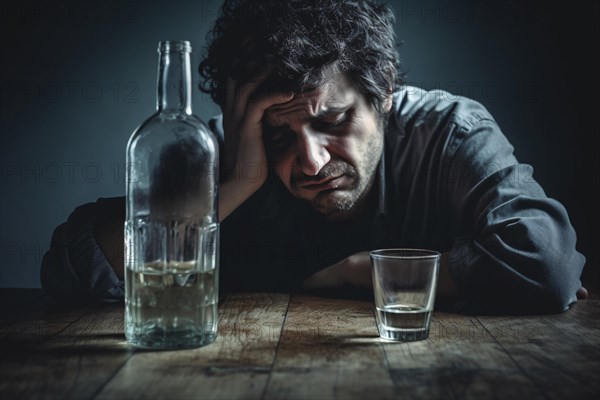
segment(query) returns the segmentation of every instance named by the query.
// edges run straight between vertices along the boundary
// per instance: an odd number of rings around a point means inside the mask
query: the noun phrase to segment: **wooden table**
[[[378,339],[372,301],[340,300],[301,295],[259,293],[229,295],[221,297],[219,337],[215,343],[200,349],[173,351],[148,351],[132,349],[124,340],[122,305],[88,308],[59,309],[53,306],[41,291],[29,289],[5,289],[0,292],[2,301],[0,398],[176,398],[340,398],[572,398],[589,397],[600,393],[600,302],[596,296],[578,303],[567,312],[559,315],[506,317],[490,316],[468,316],[434,311],[429,340],[402,344]]]

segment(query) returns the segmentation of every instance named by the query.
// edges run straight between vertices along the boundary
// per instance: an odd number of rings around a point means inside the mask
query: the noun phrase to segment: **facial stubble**
[[[361,166],[355,167],[344,161],[333,162],[331,167],[327,164],[323,169],[324,174],[319,179],[329,176],[337,176],[341,173],[352,179],[353,182],[351,187],[343,190],[331,189],[320,192],[313,198],[308,201],[316,211],[325,216],[334,218],[339,215],[351,213],[357,206],[365,201],[372,187],[375,179],[375,175],[383,150],[383,140],[384,134],[387,124],[387,118],[383,115],[378,118],[377,128],[377,132],[368,143],[367,141],[360,151],[360,158]],[[297,190],[297,184],[293,183],[292,187],[296,187],[294,195],[299,197]]]

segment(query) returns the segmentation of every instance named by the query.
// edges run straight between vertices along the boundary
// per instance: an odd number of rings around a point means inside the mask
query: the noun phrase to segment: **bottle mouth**
[[[182,52],[191,53],[192,49],[191,45],[189,41],[160,41],[158,47],[158,52],[161,53],[178,52]]]

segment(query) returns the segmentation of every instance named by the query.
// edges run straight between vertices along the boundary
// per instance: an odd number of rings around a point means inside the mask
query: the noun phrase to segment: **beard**
[[[311,199],[307,199],[310,205],[318,212],[324,215],[330,215],[337,212],[343,212],[352,210],[361,194],[365,190],[363,180],[355,167],[344,161],[339,160],[329,163],[315,176],[309,178],[302,175],[301,173],[293,175],[291,181],[292,194],[297,197],[302,198],[300,194],[300,186],[330,178],[344,176],[350,179],[349,187],[342,189],[331,189],[320,191]]]
[[[331,193],[320,193],[314,198],[309,201],[310,205],[318,212],[326,217],[331,218],[343,219],[343,217],[348,215],[357,208],[357,205],[362,203],[362,199],[368,195],[374,179],[370,179],[366,184],[360,185],[356,185],[355,189],[350,191],[332,190]]]

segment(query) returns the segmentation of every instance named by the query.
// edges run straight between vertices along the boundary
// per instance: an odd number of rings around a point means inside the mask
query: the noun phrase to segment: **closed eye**
[[[337,118],[333,121],[329,121],[320,119],[313,123],[313,127],[318,130],[325,131],[334,131],[346,125],[347,122],[349,122],[352,115],[352,110],[348,110],[342,114]]]
[[[289,146],[292,142],[294,138],[294,133],[289,130],[279,130],[274,132],[270,132],[266,135],[268,144],[270,148],[277,150],[281,150]]]
[[[265,124],[264,127],[266,145],[273,150],[280,151],[287,149],[293,142],[296,134],[286,125],[275,127]],[[313,120],[312,123],[313,128],[322,132],[330,132],[334,133],[343,128],[351,121],[354,114],[354,107],[353,107],[338,114],[337,118],[332,121],[322,117],[318,117]]]

